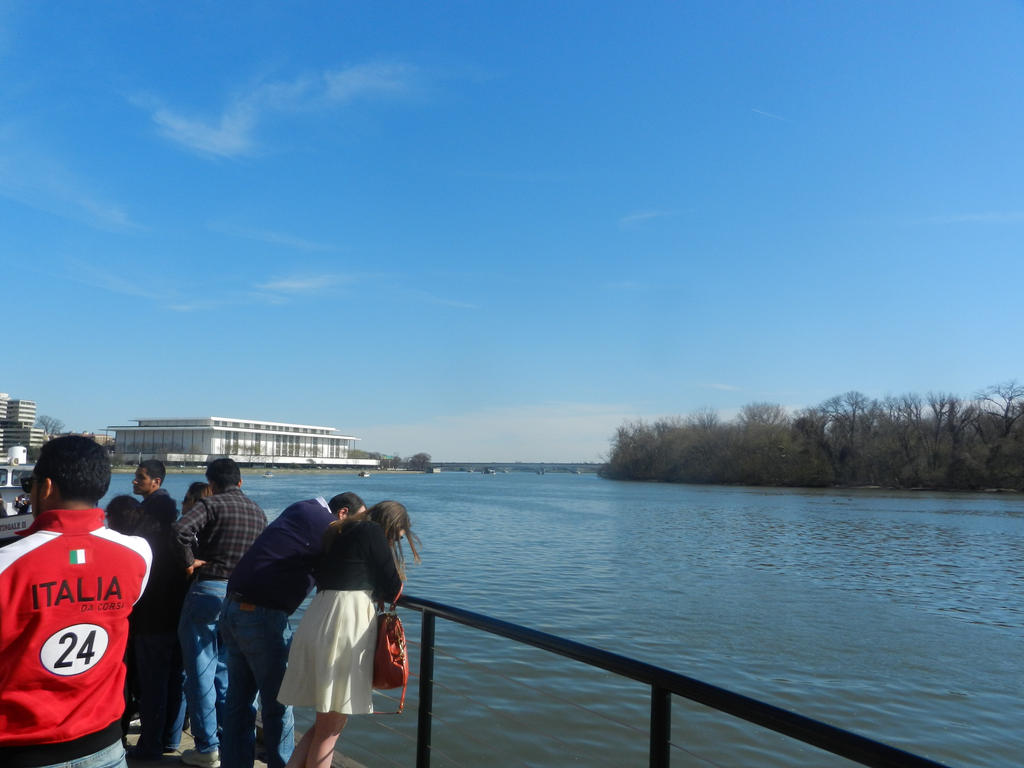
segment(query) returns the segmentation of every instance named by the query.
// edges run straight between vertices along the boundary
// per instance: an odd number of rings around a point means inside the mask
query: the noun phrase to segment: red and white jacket
[[[125,650],[128,634],[128,617],[149,579],[152,556],[148,543],[142,538],[125,536],[104,527],[104,512],[99,509],[81,510],[53,510],[42,513],[18,541],[0,549],[0,763],[11,764],[2,757],[27,745],[59,745],[71,741],[95,752],[89,738],[117,727],[124,708]]]

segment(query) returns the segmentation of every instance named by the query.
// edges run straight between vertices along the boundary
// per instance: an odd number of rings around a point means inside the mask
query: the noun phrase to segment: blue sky
[[[8,347],[1,389],[80,430],[97,430],[138,417],[218,415],[328,425],[363,438],[363,448],[407,455],[424,450],[440,460],[599,460],[622,421],[716,409],[727,417],[746,402],[769,401],[797,409],[855,388],[870,396],[935,391],[966,395],[1019,376],[1024,313],[1018,308],[1024,239],[1024,4],[1017,2],[708,2],[0,3],[0,242]]]

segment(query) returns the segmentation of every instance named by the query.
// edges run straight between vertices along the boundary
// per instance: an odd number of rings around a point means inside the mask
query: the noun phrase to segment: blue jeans
[[[252,768],[254,759],[256,700],[258,691],[262,708],[262,720],[268,768],[282,768],[292,753],[294,744],[292,707],[279,704],[277,697],[285,671],[292,633],[286,612],[241,603],[229,597],[223,608],[220,625],[222,637],[227,651],[228,686],[221,754],[222,768]]]
[[[136,749],[139,757],[160,758],[163,752],[176,750],[179,745],[185,716],[184,681],[185,677],[178,635],[171,633],[155,634],[135,634],[133,640],[138,690],[138,709],[141,722],[141,730]]]
[[[206,753],[219,749],[218,725],[223,722],[223,713],[227,683],[227,674],[223,644],[219,638],[218,623],[226,592],[226,580],[199,580],[192,584],[184,600],[178,631],[186,677],[185,692],[191,723],[191,732],[198,751]]]
[[[44,766],[40,768],[126,768],[125,752],[120,741],[116,741],[108,747],[88,755],[64,762]]]

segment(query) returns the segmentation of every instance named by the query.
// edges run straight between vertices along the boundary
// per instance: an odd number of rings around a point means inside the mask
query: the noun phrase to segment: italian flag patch
[[[76,549],[69,552],[69,564],[86,564],[86,549]]]

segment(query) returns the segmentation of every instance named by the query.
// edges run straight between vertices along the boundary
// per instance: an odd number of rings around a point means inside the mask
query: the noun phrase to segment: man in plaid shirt
[[[218,638],[218,621],[226,595],[227,581],[237,563],[267,525],[267,518],[261,508],[240,491],[242,480],[238,465],[231,459],[220,457],[207,466],[206,477],[214,495],[203,498],[173,525],[183,565],[194,579],[183,605],[178,631],[186,674],[185,690],[196,749],[182,752],[182,762],[202,768],[219,768],[218,710],[223,710],[227,684],[224,649]]]

